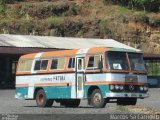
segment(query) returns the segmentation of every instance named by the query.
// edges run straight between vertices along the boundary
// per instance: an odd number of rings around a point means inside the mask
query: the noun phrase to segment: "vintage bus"
[[[113,101],[117,102],[117,105],[135,105],[137,101],[137,98],[144,98],[148,97],[147,77],[142,54],[139,50],[132,49],[118,48],[94,47],[94,48],[67,50],[61,50],[57,51],[36,53],[24,55],[20,57],[18,64],[16,75],[16,93],[15,97],[18,99],[35,99],[38,107],[48,107],[52,106],[53,102],[57,102],[61,105],[67,107],[78,107],[81,99],[87,99],[89,104],[96,108],[100,108],[105,107],[106,103]]]

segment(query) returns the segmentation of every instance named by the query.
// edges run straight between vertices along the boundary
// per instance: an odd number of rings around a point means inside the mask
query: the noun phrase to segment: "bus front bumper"
[[[125,97],[129,97],[140,98],[144,98],[149,97],[149,94],[147,93],[106,93],[106,97],[111,98],[109,97],[114,98]]]

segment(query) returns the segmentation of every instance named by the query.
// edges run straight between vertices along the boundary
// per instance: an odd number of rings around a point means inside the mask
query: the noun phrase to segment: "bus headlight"
[[[109,87],[111,91],[120,91],[124,90],[124,85],[110,85],[110,87]]]
[[[146,86],[144,86],[144,91],[148,91],[148,87]]]
[[[140,91],[143,91],[144,90],[143,86],[140,86]]]
[[[115,90],[119,90],[120,88],[120,86],[119,85],[115,85]]]
[[[115,88],[115,86],[114,85],[110,85],[110,90],[114,90]]]
[[[148,91],[148,87],[146,86],[141,86],[139,87],[140,91],[144,92]]]
[[[120,85],[120,90],[124,90],[124,86],[122,85]]]

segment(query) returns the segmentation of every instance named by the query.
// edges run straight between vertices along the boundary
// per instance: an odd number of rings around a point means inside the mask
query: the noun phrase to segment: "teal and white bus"
[[[140,51],[133,49],[115,48],[97,47],[92,48],[83,49],[67,50],[61,50],[57,51],[36,53],[24,55],[20,57],[18,64],[16,75],[16,93],[15,97],[18,99],[35,99],[38,107],[51,107],[54,102],[59,102],[61,106],[70,107],[78,107],[81,99],[88,99],[88,104],[94,107],[99,108],[105,107],[106,103],[108,103],[114,100],[117,102],[117,105],[135,105],[138,98],[142,99],[148,97],[147,77],[142,54]]]

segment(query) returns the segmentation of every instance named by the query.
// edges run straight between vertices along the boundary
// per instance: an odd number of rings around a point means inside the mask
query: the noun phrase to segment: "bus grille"
[[[125,91],[128,92],[138,92],[139,90],[139,86],[133,85],[125,85],[124,88]]]

